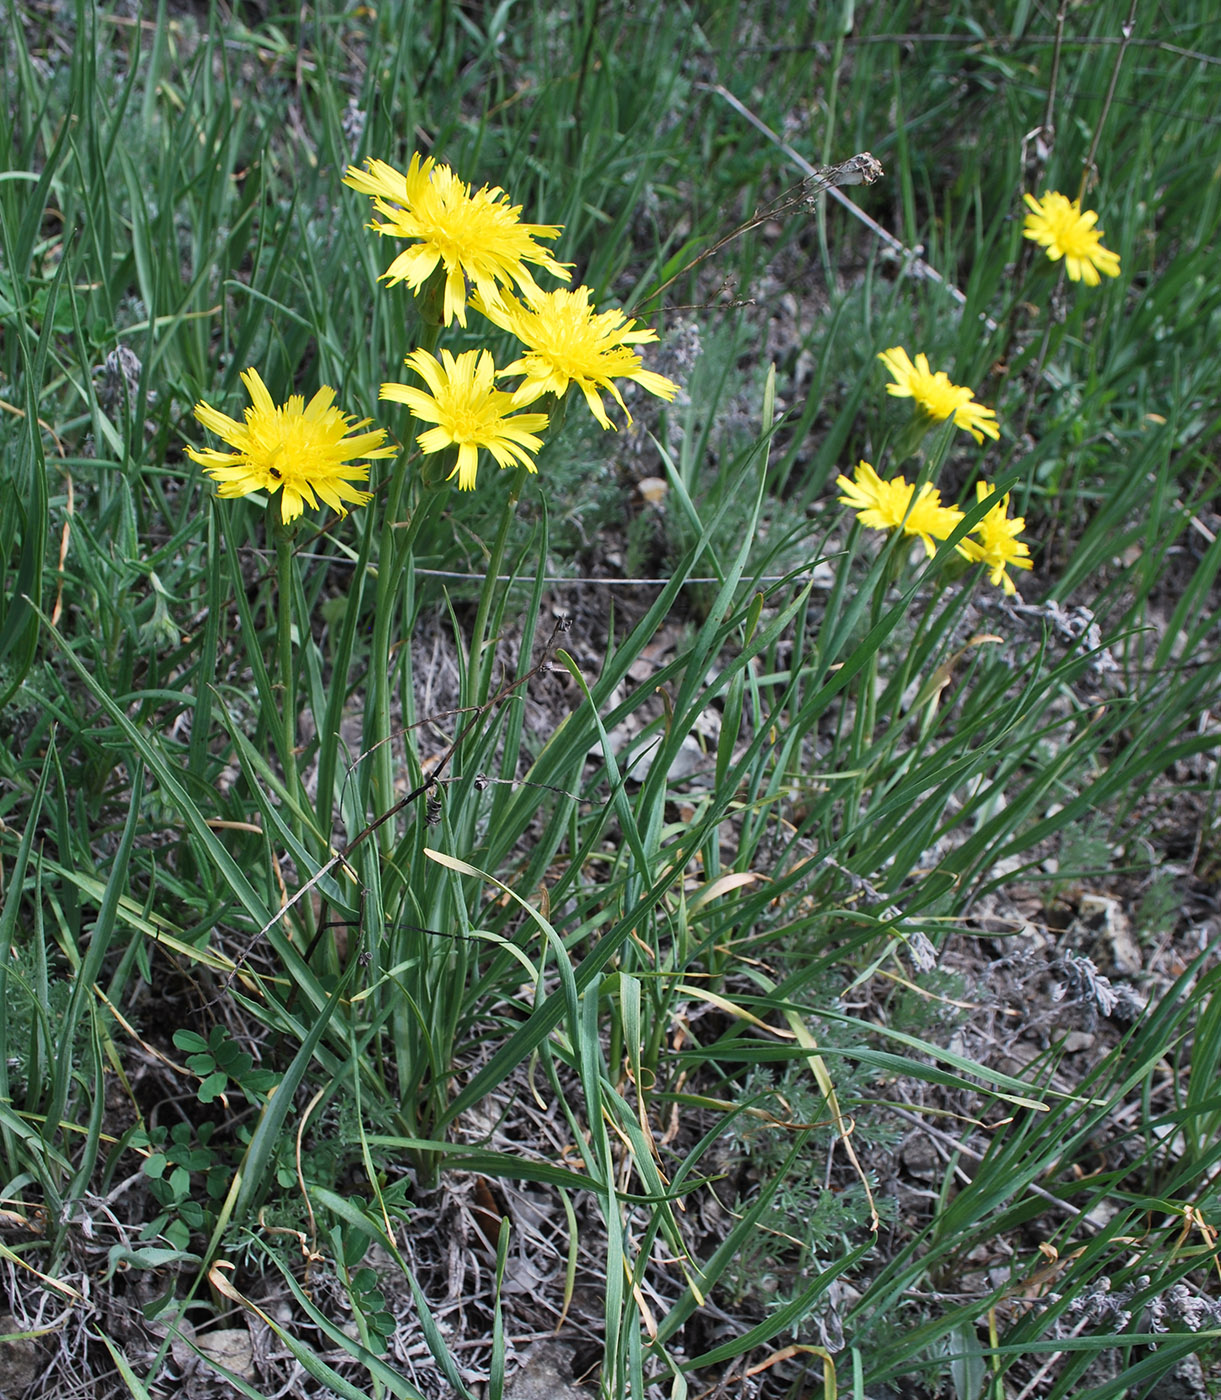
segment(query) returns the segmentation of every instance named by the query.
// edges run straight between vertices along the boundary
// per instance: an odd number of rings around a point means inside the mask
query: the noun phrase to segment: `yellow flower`
[[[985,435],[994,440],[1000,438],[994,411],[973,401],[971,389],[953,384],[943,371],[931,372],[926,354],[918,353],[914,365],[903,347],[894,347],[878,355],[897,382],[887,386],[887,392],[896,397],[911,397],[926,416],[939,421],[952,417],[956,425],[968,432],[980,443]]]
[[[624,411],[629,425],[633,421],[613,380],[628,379],[667,401],[674,397],[678,386],[664,376],[643,368],[640,355],[630,346],[657,341],[655,330],[639,328],[618,309],[595,312],[590,304],[590,289],[583,286],[573,290],[525,291],[525,305],[507,294],[491,305],[480,295],[471,303],[495,324],[515,335],[526,347],[526,353],[501,371],[501,375],[520,374],[526,376],[513,395],[514,405],[525,405],[550,392],[561,400],[574,382],[581,390],[593,415],[605,430],[612,427],[599,391],[606,390]]]
[[[288,524],[302,514],[305,503],[316,509],[320,501],[346,517],[345,502],[360,506],[372,498],[373,493],[355,488],[351,483],[368,480],[368,467],[352,465],[350,459],[358,457],[369,459],[394,456],[399,448],[383,444],[386,435],[383,429],[359,433],[371,420],[354,421],[333,406],[334,390],[324,384],[306,406],[302,395],[291,395],[284,406],[276,406],[258,372],[252,367],[241,374],[252,401],[242,424],[201,401],[193,410],[199,422],[238,450],[231,453],[187,447],[185,452],[219,483],[218,496],[232,498],[263,490],[270,494],[280,491],[281,520]]]
[[[381,385],[380,398],[405,403],[416,418],[438,425],[420,434],[417,441],[427,455],[455,446],[458,452],[450,477],[457,474],[461,490],[475,489],[479,448],[486,448],[502,468],[518,464],[535,473],[537,469],[530,454],[538,451],[543,443],[535,434],[548,425],[547,413],[510,414],[514,406],[512,394],[494,389],[496,370],[492,356],[487,350],[470,350],[456,357],[442,348],[440,362],[428,351],[415,350],[404,361],[426,381],[429,391],[394,382]]]
[[[1113,278],[1121,272],[1119,255],[1101,245],[1102,231],[1095,228],[1098,216],[1093,210],[1082,211],[1078,200],[1070,200],[1062,194],[1047,191],[1041,201],[1028,193],[1022,197],[1031,211],[1026,217],[1023,232],[1024,236],[1044,247],[1050,260],[1064,259],[1069,278],[1093,286],[1100,284],[1099,272]]]
[[[966,538],[957,547],[965,557],[988,567],[990,583],[1001,586],[1007,595],[1016,594],[1016,587],[1005,570],[1010,567],[1028,570],[1032,569],[1029,546],[1015,538],[1025,527],[1024,517],[1007,518],[1010,495],[997,499],[995,489],[981,481],[976,484],[977,503],[996,498],[996,503],[970,533],[979,539]]]
[[[417,293],[439,265],[445,269],[443,321],[448,327],[455,318],[465,328],[468,277],[488,302],[496,300],[498,285],[516,285],[525,290],[537,290],[527,263],[538,266],[567,281],[571,274],[535,239],[554,239],[560,227],[520,222],[521,206],[511,206],[502,188],[485,186],[474,193],[447,166],[414,154],[405,175],[381,160],[367,160],[368,171],[349,166],[343,183],[372,197],[375,210],[387,219],[368,225],[380,234],[413,240],[413,245],[398,255],[381,278],[392,286],[403,280]]]
[[[914,486],[901,477],[882,482],[872,465],[862,459],[854,471],[855,481],[840,474],[836,483],[844,493],[839,499],[840,503],[854,509],[863,525],[878,530],[902,529],[906,535],[919,536],[929,557],[935,553],[934,541],[947,539],[964,517],[959,510],[941,505],[940,491],[929,483],[924,483],[916,494]]]

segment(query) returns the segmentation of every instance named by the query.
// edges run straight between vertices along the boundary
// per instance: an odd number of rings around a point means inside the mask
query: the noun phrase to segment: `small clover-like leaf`
[[[180,1203],[178,1209],[179,1216],[183,1223],[193,1230],[203,1229],[205,1214],[203,1208],[195,1201],[188,1199]]]
[[[173,1033],[172,1040],[177,1049],[196,1053],[207,1050],[209,1043],[195,1032],[180,1028]]]
[[[211,1103],[224,1092],[228,1079],[224,1071],[218,1070],[203,1080],[197,1092],[197,1097],[201,1103]]]
[[[162,1232],[165,1238],[178,1250],[185,1252],[190,1242],[190,1230],[181,1219],[168,1221]]]

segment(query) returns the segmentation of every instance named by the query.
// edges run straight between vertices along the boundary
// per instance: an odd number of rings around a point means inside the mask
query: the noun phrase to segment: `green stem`
[[[493,601],[500,594],[496,585],[502,567],[507,540],[527,474],[527,468],[519,466],[515,470],[508,497],[489,559],[487,576],[480,595],[470,647],[470,674],[475,683],[474,693],[465,703],[481,704],[487,699],[494,662],[494,648],[484,657],[488,619]]]
[[[378,815],[393,804],[393,761],[390,724],[390,630],[395,580],[393,522],[400,493],[401,471],[392,478],[390,492],[382,522],[376,570],[376,588],[366,701],[372,720],[371,726],[366,722],[366,750],[372,748],[373,782],[373,815]],[[389,852],[394,843],[393,823],[386,823],[377,837],[383,852]]]
[[[435,353],[436,346],[441,328],[439,324],[422,323],[418,339],[418,348],[431,354]]]
[[[302,845],[308,848],[316,845],[301,813],[306,801],[300,781],[297,759],[297,690],[292,637],[295,579],[293,553],[294,528],[283,523],[280,517],[279,499],[277,495],[269,508],[274,512],[273,532],[276,550],[277,596],[277,670],[282,699],[279,731],[281,738],[281,760],[289,803],[288,819],[293,834]],[[315,930],[313,903],[307,899],[302,904],[302,918],[306,937],[312,940]]]
[[[395,801],[394,772],[395,753],[391,736],[392,664],[392,624],[401,614],[403,578],[410,563],[413,545],[442,492],[423,492],[405,522],[397,523],[406,474],[401,468],[392,475],[386,506],[382,517],[377,566],[372,639],[367,682],[365,744],[372,761],[373,816],[387,811]],[[387,855],[394,849],[396,822],[386,822],[378,833],[379,848]]]
[[[916,659],[924,643],[925,637],[933,620],[938,614],[938,609],[946,587],[945,571],[941,571],[933,583],[933,597],[920,613],[915,630],[900,659],[895,693],[901,698],[908,688]]]
[[[392,672],[390,658],[392,621],[400,614],[402,599],[401,584],[419,531],[441,492],[432,490],[417,491],[417,502],[402,525],[397,521],[403,501],[407,472],[406,459],[401,459],[392,466],[381,523],[377,561],[373,625],[365,702],[364,752],[372,764],[371,815],[379,816],[395,804],[394,747],[391,737]],[[445,270],[439,266],[421,289],[415,305],[419,321],[415,347],[433,354],[442,328]],[[396,822],[388,820],[378,831],[378,847],[385,856],[392,854],[396,841]]]
[[[874,648],[860,674],[852,750],[852,766],[856,773],[851,788],[846,814],[846,829],[856,826],[869,777],[866,756],[872,745],[876,721],[877,695],[877,679],[879,671],[879,648]],[[896,548],[892,543],[889,557],[873,592],[870,611],[870,632],[881,622],[888,593],[903,565],[907,540],[902,540]]]
[[[277,648],[278,680],[282,692],[280,733],[281,737],[281,761],[287,789],[294,806],[299,797],[299,778],[296,753],[297,704],[292,639],[293,564],[293,534],[279,519],[278,496],[269,508],[276,513],[273,528],[276,552],[277,590]],[[291,819],[294,832],[299,838],[302,834],[302,822],[294,812]]]

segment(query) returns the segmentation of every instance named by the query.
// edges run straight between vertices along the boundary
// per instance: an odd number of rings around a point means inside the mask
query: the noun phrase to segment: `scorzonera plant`
[[[333,804],[338,803],[350,842],[375,825],[384,873],[365,861],[360,878],[379,893],[378,923],[396,927],[406,918],[417,934],[410,952],[395,938],[370,950],[371,981],[385,993],[406,1104],[426,1079],[432,1084],[432,1103],[416,1124],[425,1127],[444,1098],[449,1049],[464,1002],[464,979],[447,979],[450,996],[438,997],[436,967],[450,964],[452,944],[420,925],[420,904],[400,863],[416,868],[422,848],[400,823],[403,768],[411,790],[437,789],[441,764],[425,770],[403,739],[406,715],[395,716],[396,677],[403,678],[411,641],[404,600],[412,590],[412,547],[424,522],[443,507],[447,490],[475,491],[486,459],[511,474],[470,634],[462,706],[468,714],[488,705],[495,657],[488,625],[503,603],[504,550],[517,503],[549,435],[559,430],[571,390],[578,390],[600,426],[613,429],[605,399],[630,422],[617,381],[629,380],[665,401],[674,398],[676,383],[644,367],[638,347],[657,341],[657,334],[616,309],[598,310],[589,287],[543,291],[534,274],[569,281],[571,272],[544,245],[562,232],[554,225],[528,223],[499,187],[472,189],[445,164],[415,155],[404,173],[378,159],[348,170],[343,183],[372,199],[375,233],[405,243],[381,276],[387,295],[401,282],[411,291],[416,312],[414,342],[403,346],[407,381],[387,377],[379,398],[407,409],[410,441],[401,448],[386,442],[387,430],[345,418],[325,384],[306,405],[299,395],[277,407],[254,367],[242,374],[254,401],[242,424],[202,402],[195,416],[234,450],[187,449],[217,483],[222,500],[251,494],[267,499],[269,531],[276,543],[278,604],[275,659],[264,696],[295,818],[293,830],[320,870],[334,868]],[[336,757],[342,711],[332,700],[348,693],[351,645],[338,647],[325,712],[312,716],[321,749],[314,812],[297,766],[300,645],[312,622],[292,609],[305,594],[293,567],[303,508],[321,504],[347,516],[349,507],[364,507],[364,527],[348,609],[368,607],[373,617],[364,676],[362,751],[345,770]],[[439,342],[454,328],[471,333],[480,323],[498,346],[509,333],[521,343],[519,355],[498,368],[491,347],[454,351]],[[322,967],[338,967],[336,940],[317,927],[309,900],[296,906]],[[363,489],[370,470],[352,459],[385,464],[373,490]],[[408,987],[404,963],[414,968],[416,985]]]

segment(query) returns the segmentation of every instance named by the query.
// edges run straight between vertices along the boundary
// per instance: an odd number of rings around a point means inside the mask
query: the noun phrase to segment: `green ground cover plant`
[[[30,1396],[510,1396],[852,1396],[857,1400],[1097,1400],[1215,1393],[1221,1317],[1216,916],[1218,635],[1218,23],[1203,3],[1156,15],[1136,7],[672,5],[90,6],[11,3],[2,48],[0,231],[0,1243],[0,1389]]]

